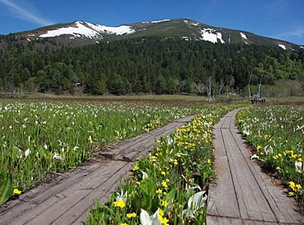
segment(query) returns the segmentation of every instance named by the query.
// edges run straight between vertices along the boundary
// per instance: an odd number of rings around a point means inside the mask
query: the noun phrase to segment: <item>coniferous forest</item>
[[[293,51],[286,51],[282,49],[251,45],[229,44],[215,44],[203,41],[186,41],[179,38],[145,37],[147,38],[129,39],[102,43],[80,47],[66,48],[52,52],[46,47],[40,50],[34,49],[30,41],[27,45],[9,43],[9,50],[0,50],[0,92],[52,92],[59,94],[69,92],[73,94],[76,88],[80,88],[85,93],[96,95],[107,93],[118,95],[144,93],[167,94],[187,93],[206,94],[209,87],[212,86],[212,90],[218,94],[223,93],[227,90],[232,90],[238,93],[245,89],[247,85],[273,85],[277,82],[293,80],[303,84],[304,78],[304,49]]]

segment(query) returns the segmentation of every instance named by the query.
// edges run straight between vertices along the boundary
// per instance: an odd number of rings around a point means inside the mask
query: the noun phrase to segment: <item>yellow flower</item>
[[[157,161],[157,157],[155,156],[151,156],[151,158],[152,162],[156,162]]]
[[[289,194],[288,192],[289,196],[294,196],[294,192],[289,192]]]
[[[166,181],[163,181],[162,184],[163,187],[167,188],[168,186]]]
[[[136,213],[132,212],[134,213],[129,213],[128,212],[127,217],[130,218],[136,217]]]
[[[295,187],[295,183],[292,181],[290,181],[289,184],[290,188],[294,189],[293,188]]]
[[[161,194],[162,192],[162,190],[161,189],[157,189],[156,192],[157,194]]]
[[[167,174],[163,171],[161,171],[161,174],[165,176]]]
[[[115,207],[125,208],[124,207],[126,206],[125,201],[121,200],[117,201],[116,201],[113,203]]]
[[[135,164],[132,169],[133,171],[137,171],[139,168],[137,164]]]
[[[23,192],[21,191],[16,188],[13,190],[13,194],[18,195],[19,195]]]
[[[296,183],[295,188],[297,191],[301,189],[303,187],[299,184],[297,184]]]
[[[276,166],[276,170],[280,170],[280,169],[279,165],[277,168]]]
[[[159,218],[162,218],[164,214],[163,210],[161,208],[159,211]]]
[[[211,160],[209,158],[207,161],[208,164],[211,164]]]
[[[161,200],[161,205],[165,207],[169,206],[168,205],[168,202],[165,200]]]
[[[162,211],[160,208],[158,217],[160,221],[162,224],[163,225],[168,225],[169,220],[167,218],[163,217],[164,215],[163,209]]]
[[[129,225],[126,223],[120,223],[120,225]]]
[[[162,224],[163,225],[168,225],[169,220],[165,217],[166,218],[161,218],[160,220]]]
[[[262,148],[259,144],[256,149],[259,150]]]
[[[178,165],[178,162],[175,158],[173,163],[175,164],[173,165]]]

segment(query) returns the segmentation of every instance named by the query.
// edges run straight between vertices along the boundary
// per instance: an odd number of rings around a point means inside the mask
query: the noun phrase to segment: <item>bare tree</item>
[[[221,95],[223,87],[224,87],[224,83],[223,79],[220,79],[219,93],[219,95]]]
[[[211,101],[212,101],[212,78],[214,77],[210,76],[209,75],[208,82],[209,86],[207,91],[208,95],[208,99],[206,100]]]
[[[251,97],[251,91],[250,86],[252,74],[252,72],[248,69],[249,78],[248,85],[248,97],[249,101]]]
[[[257,95],[259,99],[261,96],[261,88],[262,80],[264,75],[263,73],[260,77],[260,80],[258,88],[258,92]]]
[[[196,85],[197,93],[200,95],[202,95],[205,89],[205,85],[202,83],[197,83]]]
[[[11,78],[10,83],[11,93],[11,97],[14,98],[16,97],[16,93],[14,81],[14,72],[15,66],[14,61],[12,61],[11,68],[9,73],[10,75],[10,80]]]
[[[229,96],[229,92],[230,88],[234,85],[235,81],[233,76],[231,76],[228,82],[227,81],[225,88],[226,86],[226,97],[228,100]]]

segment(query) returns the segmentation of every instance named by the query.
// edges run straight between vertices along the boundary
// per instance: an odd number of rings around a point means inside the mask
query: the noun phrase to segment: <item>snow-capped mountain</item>
[[[100,39],[102,39],[103,34],[110,34],[117,35],[130,34],[135,32],[134,28],[133,27],[124,25],[116,27],[109,27],[101,25],[89,23],[90,22],[80,21],[76,21],[76,22],[66,27],[60,27],[56,29],[52,30],[47,30],[47,32],[39,35],[38,37],[41,38],[47,38],[59,36],[64,35],[69,35],[70,39],[79,38]]]
[[[78,21],[66,24],[58,24],[46,27],[43,27],[36,30],[14,34],[14,38],[18,39],[19,41],[36,43],[36,45],[41,45],[42,42],[53,50],[59,48],[54,45],[65,46],[75,46],[87,44],[98,43],[102,41],[109,41],[137,37],[153,36],[172,37],[178,37],[188,41],[192,40],[199,41],[206,41],[214,43],[227,44],[263,45],[273,47],[279,47],[285,50],[299,49],[304,47],[295,44],[280,40],[259,36],[249,32],[216,27],[204,24],[196,21],[185,19],[165,19],[154,21],[126,24],[114,27],[90,23],[85,21]],[[0,39],[0,47],[5,45],[5,41]]]

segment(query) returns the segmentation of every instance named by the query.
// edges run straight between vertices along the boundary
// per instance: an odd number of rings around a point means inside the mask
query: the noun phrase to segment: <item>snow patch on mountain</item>
[[[150,21],[150,23],[158,23],[172,21],[169,19],[164,19],[162,20]]]
[[[287,50],[285,45],[281,44],[278,44],[278,46],[285,50]]]
[[[301,49],[304,49],[304,46],[300,46]]]
[[[240,33],[241,37],[244,39],[248,40],[247,36],[245,36],[247,35],[241,32]]]
[[[86,23],[88,26],[97,31],[106,33],[119,35],[128,34],[134,33],[136,31],[131,27],[126,25],[122,25],[117,27],[110,27],[102,25],[87,23]]]
[[[209,41],[213,43],[218,43],[218,41],[219,39],[220,43],[224,44],[225,43],[223,39],[222,38],[222,33],[218,32],[214,29],[210,28],[204,28],[202,29],[201,30],[202,38],[200,38],[200,40]]]
[[[48,33],[42,34],[38,37],[44,38],[49,37],[54,37],[62,35],[72,35],[75,37],[86,37],[92,39],[99,37],[104,33],[109,34],[123,35],[124,34],[130,34],[135,32],[135,30],[130,26],[123,25],[118,27],[109,27],[101,25],[93,24],[86,22],[80,21],[76,21],[72,26],[59,28],[55,30],[50,30],[46,32]]]

